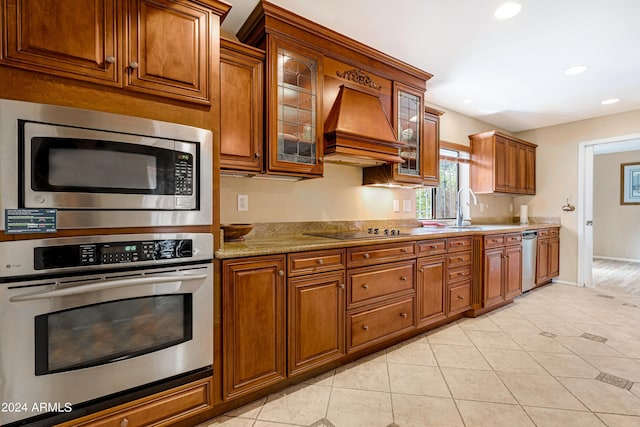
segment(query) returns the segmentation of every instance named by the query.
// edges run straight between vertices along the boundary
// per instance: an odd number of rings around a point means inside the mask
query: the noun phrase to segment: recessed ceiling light
[[[577,65],[579,66],[575,66],[568,68],[565,72],[566,75],[575,75],[584,72],[587,68],[588,67],[581,65]]]
[[[518,14],[521,11],[522,7],[520,4],[512,2],[506,2],[499,6],[494,13],[494,17],[499,20],[504,20],[512,18]]]
[[[462,101],[464,102],[462,103],[467,104],[472,103],[472,100],[470,99],[466,99]]]
[[[607,99],[601,102],[602,105],[607,105],[616,103],[620,101],[620,99],[618,98],[610,98],[612,99]]]

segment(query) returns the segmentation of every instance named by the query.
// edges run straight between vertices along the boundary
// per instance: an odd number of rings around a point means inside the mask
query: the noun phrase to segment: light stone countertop
[[[509,232],[520,232],[539,229],[561,227],[559,223],[540,223],[527,225],[511,224],[474,224],[470,226],[456,229],[449,226],[441,227],[417,227],[408,229],[401,226],[401,236],[387,236],[381,235],[377,237],[347,240],[313,236],[298,232],[289,234],[275,234],[261,235],[249,238],[242,242],[224,242],[221,247],[215,253],[215,259],[227,259],[254,256],[290,253],[326,249],[331,249],[400,242],[425,240],[429,239],[473,235],[495,234]]]

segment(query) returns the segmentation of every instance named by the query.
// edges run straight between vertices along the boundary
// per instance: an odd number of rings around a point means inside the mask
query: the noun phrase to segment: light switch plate
[[[237,203],[237,210],[240,211],[248,211],[248,195],[246,194],[238,194]]]
[[[400,212],[400,205],[399,200],[393,200],[393,212]]]
[[[410,212],[412,211],[412,207],[411,200],[403,200],[403,211],[406,212]]]

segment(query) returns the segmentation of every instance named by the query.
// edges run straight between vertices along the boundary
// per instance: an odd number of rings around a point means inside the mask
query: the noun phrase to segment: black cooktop
[[[409,235],[411,233],[402,232],[398,229],[375,229],[362,230],[355,230],[331,232],[316,232],[304,233],[311,236],[330,238],[340,240],[351,240],[372,238],[397,237],[401,237]]]

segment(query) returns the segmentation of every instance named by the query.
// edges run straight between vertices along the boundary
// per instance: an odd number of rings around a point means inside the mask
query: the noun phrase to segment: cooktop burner
[[[392,237],[398,237],[406,235],[401,233],[399,229],[386,229],[370,228],[366,230],[356,230],[333,232],[317,232],[305,233],[305,234],[318,237],[323,237],[341,240],[350,240],[371,238]]]

